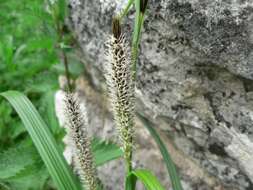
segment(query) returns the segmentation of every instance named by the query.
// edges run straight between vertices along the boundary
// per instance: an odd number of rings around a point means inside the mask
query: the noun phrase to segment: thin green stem
[[[72,86],[70,80],[71,82],[70,71],[69,73],[68,59],[66,54],[64,50],[61,50],[63,59],[64,66],[66,78],[67,80],[67,88],[68,92],[71,92],[72,90]]]
[[[130,157],[126,160],[127,170],[126,168],[127,173],[130,173],[132,170],[132,151]]]
[[[118,17],[120,21],[121,19],[122,21],[122,18],[126,16],[129,11],[132,4],[133,4],[134,0],[129,0],[126,6],[123,10]]]
[[[67,81],[67,91],[70,92],[72,91],[71,79],[69,69],[68,58],[66,53],[62,47],[61,49],[60,44],[63,40],[64,36],[63,30],[63,26],[61,25],[59,21],[58,22],[57,20],[56,25],[58,36],[58,45],[59,43],[58,47],[60,47],[61,55],[62,53],[62,57],[64,66],[65,74]]]
[[[51,15],[55,25],[55,29],[57,33],[58,37],[57,42],[57,47],[60,48],[60,52],[63,62],[64,66],[65,74],[67,81],[67,91],[70,92],[72,91],[71,79],[69,69],[68,58],[66,53],[62,47],[61,48],[61,44],[63,41],[64,36],[63,27],[65,14],[59,15],[58,16],[56,7],[51,4],[49,0],[47,0],[47,3],[51,10]],[[62,7],[65,8],[65,3],[63,4],[62,5],[63,1],[58,1],[59,4],[58,11],[63,11],[65,10],[60,10]]]
[[[132,46],[131,53],[132,51],[131,57],[132,55],[131,59],[132,63],[132,76],[135,81],[136,77],[137,64],[138,50],[138,43],[134,43]]]
[[[138,52],[139,44],[141,36],[141,30],[143,25],[144,19],[145,14],[146,6],[144,7],[142,6],[141,1],[142,0],[135,0],[135,7],[136,11],[134,27],[134,31],[132,43],[131,55],[132,69],[132,74],[134,82],[136,80],[137,60],[138,56]]]
[[[136,16],[135,23],[134,34],[133,39],[131,52],[132,52],[131,58],[132,64],[132,68],[133,78],[135,81],[136,77],[137,63],[137,62],[139,46],[141,34],[141,31],[144,19],[144,14],[140,13]]]
[[[125,168],[126,166],[125,173],[126,171],[125,176],[125,190],[135,190],[135,188],[134,181],[132,181],[132,177],[128,174],[132,173],[133,169],[132,164],[132,146],[133,142],[132,144],[133,139],[131,137],[130,142],[131,140],[130,145],[131,146],[128,146],[126,151],[125,154]],[[130,181],[130,185],[129,186],[128,181]],[[128,175],[129,176],[129,180],[128,177]]]
[[[126,160],[126,167],[125,182],[125,190],[135,190],[135,182],[133,178],[130,174],[131,174],[133,170],[132,167],[132,162],[131,164],[132,157],[131,160]]]

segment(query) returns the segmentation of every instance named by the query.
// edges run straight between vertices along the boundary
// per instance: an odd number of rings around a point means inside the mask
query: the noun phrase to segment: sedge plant
[[[131,74],[131,61],[129,58],[130,56],[127,44],[125,38],[121,33],[121,29],[119,21],[116,17],[113,21],[113,34],[110,38],[107,43],[107,51],[106,53],[107,61],[105,65],[105,77],[108,85],[108,89],[113,110],[113,114],[119,134],[122,149],[124,153],[124,157],[126,162],[126,166],[127,172],[131,172],[132,168],[132,155],[133,143],[132,141],[134,133],[134,123],[133,119],[134,113],[134,89],[133,80]]]
[[[68,134],[72,141],[74,152],[74,161],[76,169],[85,188],[91,190],[96,190],[98,185],[96,168],[95,167],[93,154],[91,150],[91,140],[87,134],[87,129],[88,125],[86,111],[82,109],[78,100],[72,93],[65,94],[65,110],[68,126]]]
[[[105,78],[107,79],[108,89],[113,109],[113,113],[119,133],[121,141],[121,147],[124,152],[125,157],[127,179],[126,180],[125,189],[130,190],[135,189],[136,178],[138,178],[138,175],[132,176],[136,173],[132,166],[132,160],[134,129],[134,93],[136,80],[136,76],[138,53],[138,48],[141,37],[141,31],[143,24],[148,2],[148,0],[129,0],[122,12],[115,16],[113,20],[112,27],[113,35],[110,37],[106,54],[107,60],[105,67]],[[173,188],[176,190],[182,190],[182,187],[174,165],[165,147],[158,134],[139,113],[139,118],[144,122],[145,126],[158,144],[167,167],[172,183]],[[121,32],[121,20],[125,17],[132,6],[135,6],[135,19],[133,37],[132,36],[131,54],[129,53],[128,46],[124,36]],[[160,185],[152,189],[158,189],[162,188]]]

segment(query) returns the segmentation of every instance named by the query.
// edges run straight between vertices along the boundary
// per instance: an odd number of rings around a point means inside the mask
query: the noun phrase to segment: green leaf
[[[12,190],[9,186],[0,180],[0,189],[3,190]]]
[[[170,176],[171,181],[173,189],[176,190],[183,190],[180,180],[180,179],[175,166],[170,156],[170,155],[161,139],[158,134],[155,130],[145,118],[141,115],[137,113],[138,116],[141,120],[146,128],[150,133],[152,137],[153,137],[159,148],[162,155],[167,168],[168,172]]]
[[[4,38],[4,42],[2,43],[1,44],[1,52],[3,53],[1,53],[5,61],[4,61],[8,68],[11,69],[12,69],[13,65],[14,48],[13,40],[13,36],[9,35],[8,35]]]
[[[0,179],[6,179],[14,176],[21,171],[26,167],[33,164],[35,159],[36,154],[35,150],[33,150],[29,147],[17,147],[13,148],[10,148],[7,150],[1,153],[0,154]]]
[[[135,185],[138,178],[145,186],[147,190],[165,190],[165,188],[161,185],[159,181],[149,170],[139,169],[140,170],[135,170],[130,173],[127,178],[127,186],[128,186],[130,182],[130,178],[133,177],[136,179],[131,179],[134,181]],[[130,186],[129,185],[129,189],[126,190],[130,190]]]
[[[120,14],[119,17],[120,21],[124,16],[126,16],[130,9],[130,8],[134,2],[134,0],[129,0],[126,6]]]
[[[33,52],[31,51],[40,50],[46,49],[49,50],[53,49],[53,43],[54,43],[53,39],[52,39],[47,36],[43,36],[41,37],[37,37],[33,39],[30,39],[27,44],[27,50]]]
[[[136,75],[138,52],[138,48],[141,36],[141,30],[143,25],[145,13],[145,9],[143,14],[143,12],[141,12],[140,1],[142,0],[135,0],[135,11],[136,9],[135,15],[135,19],[134,28],[132,44],[131,53],[131,57],[132,69],[134,80],[136,76]]]
[[[55,111],[55,99],[54,94],[55,96],[55,91],[53,90],[48,90],[47,92],[43,94],[41,101],[41,107],[43,108],[40,113],[45,113],[44,116],[44,118],[48,125],[49,125],[51,130],[52,130],[53,134],[55,134],[61,130],[63,130],[63,129],[59,127],[58,119],[57,119]]]
[[[28,166],[19,172],[19,173],[12,177],[7,179],[6,182],[8,182],[8,184],[10,184],[12,190],[39,190],[46,189],[42,187],[45,187],[47,180],[48,182],[49,175],[47,171],[40,158],[37,158],[37,161],[31,165]]]
[[[8,91],[0,94],[8,100],[15,109],[20,117],[32,139],[34,144],[36,147],[50,174],[55,183],[59,190],[81,190],[80,185],[77,181],[64,158],[57,145],[55,140],[50,131],[33,105],[26,96],[19,92],[15,91]]]
[[[105,163],[114,159],[116,159],[122,156],[123,156],[123,151],[115,144],[109,141],[102,141],[95,138],[92,142],[92,151],[94,155],[95,159],[95,162],[97,166],[101,165]]]

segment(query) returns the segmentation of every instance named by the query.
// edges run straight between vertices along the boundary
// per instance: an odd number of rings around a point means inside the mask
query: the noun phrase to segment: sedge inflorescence
[[[129,50],[128,45],[125,38],[121,33],[120,28],[117,23],[113,25],[114,35],[111,36],[106,44],[107,48],[106,53],[105,76],[106,79],[114,117],[119,134],[121,145],[125,155],[125,160],[131,161],[131,156],[133,147],[133,143],[134,127],[133,129],[134,121],[134,85],[131,72],[131,62]]]
[[[91,142],[89,137],[87,133],[87,121],[86,110],[80,106],[78,99],[71,93],[67,93],[65,96],[65,108],[68,130],[68,134],[71,138],[73,142],[72,143],[74,150],[74,166],[85,188],[91,190],[96,190],[98,182],[97,174],[93,160],[93,157],[91,149]]]

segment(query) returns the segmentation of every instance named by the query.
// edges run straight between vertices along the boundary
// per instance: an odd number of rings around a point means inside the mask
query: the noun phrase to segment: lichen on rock
[[[253,157],[252,151],[253,147],[253,87],[252,83],[253,77],[253,4],[251,0],[213,0],[150,0],[141,40],[140,53],[138,64],[136,96],[137,100],[136,110],[143,113],[162,133],[166,142],[175,146],[175,163],[178,165],[185,189],[203,189],[248,190],[253,189],[253,177],[252,173]],[[109,1],[93,0],[95,1],[80,0],[80,4],[76,4],[74,0],[70,0],[70,23],[82,49],[82,54],[88,68],[91,79],[96,89],[104,89],[104,79],[102,75],[102,64],[104,64],[104,44],[109,33],[113,14],[117,8],[116,4]],[[131,12],[123,24],[125,32],[129,34],[126,38],[130,39],[133,23],[134,14]],[[142,158],[139,162],[146,162]],[[178,163],[180,157],[182,162]]]

